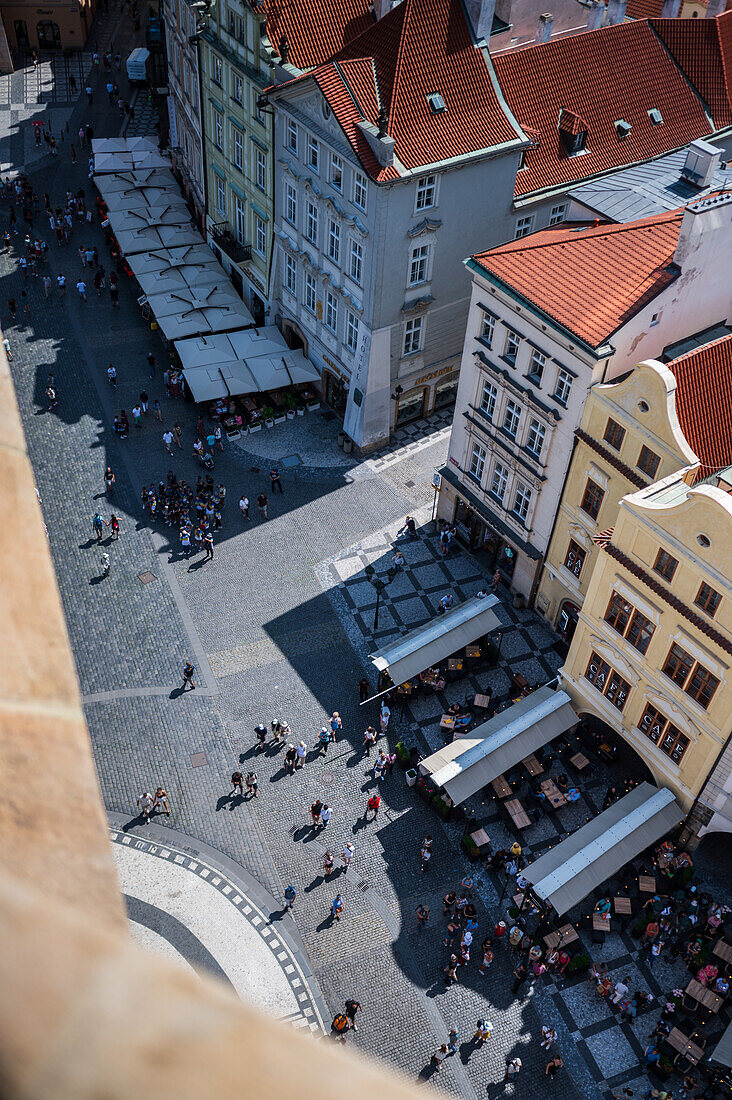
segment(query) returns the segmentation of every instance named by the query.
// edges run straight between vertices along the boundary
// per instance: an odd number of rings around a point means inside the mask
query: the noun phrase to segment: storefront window
[[[484,554],[483,564],[487,572],[493,572],[497,567],[506,581],[510,581],[515,570],[517,558],[517,552],[460,498],[458,498],[453,522],[456,528],[458,538],[472,550]]]
[[[398,403],[396,417],[396,424],[398,425],[419,417],[423,415],[425,396],[426,391],[422,388],[400,396]]]
[[[435,389],[434,409],[436,410],[454,405],[457,393],[459,378],[459,374],[456,375],[438,384]]]
[[[348,396],[349,388],[348,384],[328,371],[326,371],[323,376],[325,385],[324,388],[324,398],[326,403],[339,413],[344,415]]]

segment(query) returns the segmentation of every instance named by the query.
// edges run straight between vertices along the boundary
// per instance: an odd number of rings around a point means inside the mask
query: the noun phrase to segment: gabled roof
[[[676,411],[683,434],[703,465],[702,475],[732,464],[732,333],[667,364],[677,381]]]
[[[664,2],[664,0],[628,0],[626,11],[626,17],[636,20],[652,18],[660,18]]]
[[[490,58],[474,44],[461,0],[405,0],[311,73],[269,90],[271,95],[278,95],[308,79],[315,79],[366,171],[377,180],[388,180],[415,169],[523,139],[502,99],[492,74]],[[395,164],[382,168],[357,125],[362,120],[377,126],[380,107],[387,111],[387,133],[395,142]],[[440,93],[446,109],[432,110],[427,94]]]
[[[732,124],[732,9],[713,19],[660,19],[652,21],[651,26],[660,37],[682,71],[709,108],[716,127],[720,129]]]
[[[261,0],[257,0],[251,4],[255,11],[267,16],[266,24],[268,37],[273,48],[278,52],[282,35],[286,37],[289,49],[288,61],[301,70],[310,69],[322,63],[346,44],[373,24],[374,19],[369,0]]]
[[[562,229],[542,231],[473,256],[471,264],[493,275],[593,348],[599,347],[616,330],[678,277],[678,269],[672,265],[684,211],[676,211],[629,223],[579,229]]]
[[[662,155],[712,131],[700,101],[646,20],[606,27],[495,56],[494,64],[502,90],[518,122],[541,132],[540,145],[526,152],[525,168],[517,173],[515,195],[521,195],[591,177],[596,174]],[[563,109],[587,121],[588,131],[585,152],[568,155],[558,133],[559,116]],[[614,122],[625,119],[633,128],[624,138],[618,135]],[[655,126],[647,112],[656,107],[664,121]],[[690,24],[702,21],[680,20],[672,22]]]

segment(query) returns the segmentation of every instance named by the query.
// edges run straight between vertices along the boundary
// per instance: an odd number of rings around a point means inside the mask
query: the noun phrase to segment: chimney
[[[602,26],[606,8],[604,0],[591,0],[587,22],[587,30],[594,30],[598,29]]]
[[[627,0],[608,0],[607,11],[605,22],[605,26],[620,24],[625,20]]]
[[[694,263],[701,261],[698,255],[694,259],[694,254],[698,252],[703,238],[710,240],[714,237],[720,244],[720,248],[725,237],[729,238],[730,214],[732,210],[732,193],[727,192],[696,200],[685,207],[673,261],[683,272],[686,264],[693,271]]]
[[[536,43],[548,42],[552,34],[553,22],[553,13],[544,13],[539,16],[536,35]]]
[[[372,151],[381,165],[385,167],[393,165],[394,157],[395,139],[386,133],[388,119],[383,112],[379,113],[378,127],[366,120],[356,123],[364,135]]]
[[[379,20],[391,10],[393,4],[393,0],[374,0],[374,13],[377,20]]]
[[[722,150],[701,139],[697,139],[689,145],[685,161],[680,173],[684,180],[693,184],[701,190],[710,186],[721,161]]]
[[[681,0],[664,0],[661,14],[661,18],[677,19],[679,15],[681,6]]]
[[[714,18],[720,15],[725,11],[726,5],[726,0],[709,0],[706,12],[706,18]]]
[[[467,0],[467,9],[476,39],[488,41],[491,34],[496,4],[496,0]]]

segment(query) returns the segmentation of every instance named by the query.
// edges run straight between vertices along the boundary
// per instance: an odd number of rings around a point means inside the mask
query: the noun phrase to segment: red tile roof
[[[564,108],[560,112],[558,127],[563,132],[575,136],[582,132],[587,132],[589,128],[587,123],[575,113]]]
[[[267,15],[267,34],[274,50],[279,51],[281,36],[286,36],[289,48],[288,60],[291,64],[303,70],[312,68],[322,63],[374,23],[374,17],[368,0],[264,0],[253,5],[254,10]]]
[[[473,263],[501,280],[592,347],[599,347],[615,331],[677,277],[678,270],[671,267],[681,226],[682,212],[667,212],[634,222],[587,228],[546,230],[472,256]]]
[[[366,171],[378,181],[400,176],[400,164],[408,171],[521,139],[502,103],[485,54],[475,47],[460,0],[405,0],[310,74],[316,80]],[[387,134],[395,140],[395,167],[382,168],[356,124],[362,119],[376,125],[382,105],[388,112]],[[440,93],[447,109],[433,113],[426,93]],[[305,79],[307,75],[270,91],[272,96]]]
[[[706,476],[713,470],[732,465],[732,333],[666,364],[677,380],[676,410],[683,434],[703,465],[702,476]]]
[[[626,11],[627,18],[637,19],[659,18],[661,16],[664,0],[628,0]]]
[[[708,106],[716,127],[720,128],[732,125],[732,9],[714,19],[655,19],[650,24],[665,44],[679,67]]]
[[[525,168],[517,174],[515,193],[520,195],[586,178],[604,171],[653,158],[688,144],[693,139],[709,135],[711,130],[702,105],[647,21],[639,21],[606,27],[495,56],[494,65],[505,97],[518,122],[541,132],[541,145],[526,152]],[[588,122],[587,152],[568,156],[557,131],[560,111],[569,111]],[[622,118],[631,124],[633,130],[625,137],[618,136],[614,123]],[[660,111],[664,123],[655,126],[647,114],[653,107]]]

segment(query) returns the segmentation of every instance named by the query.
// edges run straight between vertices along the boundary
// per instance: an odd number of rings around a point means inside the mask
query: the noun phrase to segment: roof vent
[[[632,125],[626,120],[620,119],[614,121],[614,123],[618,137],[623,138],[627,136],[632,131]]]
[[[433,114],[437,114],[446,111],[446,104],[441,94],[437,92],[433,92],[431,93],[427,93],[427,100]]]
[[[661,125],[663,122],[663,118],[660,111],[656,108],[648,109],[648,116],[654,126]]]
[[[720,163],[722,150],[700,139],[690,143],[687,153],[685,162],[681,170],[681,175],[684,180],[700,188],[705,188],[711,185],[713,177]]]

